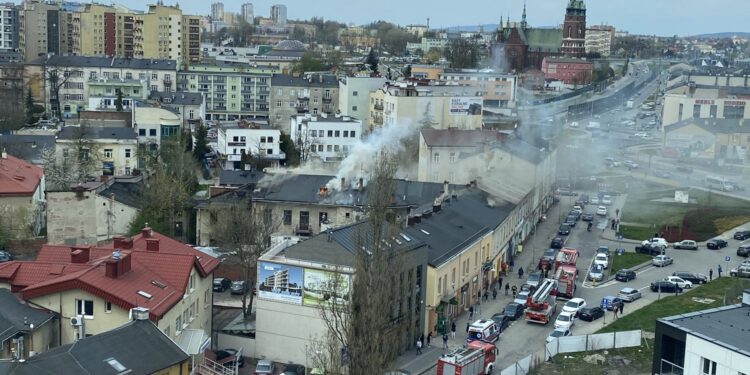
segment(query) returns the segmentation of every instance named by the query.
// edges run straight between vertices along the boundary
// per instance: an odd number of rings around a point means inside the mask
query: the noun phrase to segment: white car
[[[624,165],[629,168],[634,169],[638,168],[639,165],[636,163],[630,160],[624,162]]]
[[[573,313],[574,316],[577,316],[578,312],[583,308],[587,306],[585,300],[582,298],[573,298],[566,302],[562,309],[563,312],[568,312]]]
[[[574,212],[582,215],[583,211],[582,207],[576,205],[572,208],[571,212]]]
[[[612,197],[608,195],[604,195],[602,198],[601,203],[605,205],[611,205],[612,203]]]
[[[590,204],[599,204],[600,202],[598,196],[595,195],[590,198]]]
[[[644,138],[648,137],[648,134],[646,133],[642,133],[642,132],[640,133],[635,133],[634,135],[635,137]]]
[[[665,278],[665,280],[677,285],[679,287],[684,289],[688,289],[692,288],[692,282],[683,279],[677,276],[669,276]]]
[[[606,216],[608,212],[608,210],[606,206],[598,206],[596,213],[598,215],[602,216]]]
[[[642,296],[641,292],[637,289],[636,289],[628,287],[621,289],[618,294],[617,297],[623,300],[623,301],[632,302],[642,297]]]
[[[602,281],[604,276],[603,274],[604,272],[604,268],[600,265],[593,264],[588,274],[588,279],[592,281]]]
[[[608,269],[609,260],[607,255],[603,253],[597,253],[593,261],[595,265],[599,265],[606,269],[607,267]]]
[[[574,323],[575,319],[575,314],[571,312],[567,312],[563,311],[558,316],[554,324],[555,329],[564,328],[570,329]]]
[[[574,121],[569,124],[569,126],[572,128],[577,128],[579,127],[579,123]]]
[[[669,247],[669,243],[663,238],[662,238],[655,237],[648,240],[646,240],[642,241],[642,245],[646,245],[649,244],[652,246],[660,246],[664,248],[665,248]]]
[[[546,342],[549,343],[558,338],[561,337],[571,336],[572,334],[569,328],[560,328],[560,329],[556,329],[551,332],[546,339]]]
[[[530,293],[528,290],[524,290],[519,292],[513,302],[521,305],[526,306],[527,300]]]

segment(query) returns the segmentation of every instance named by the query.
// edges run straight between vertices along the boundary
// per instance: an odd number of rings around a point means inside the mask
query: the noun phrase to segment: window
[[[356,96],[354,97],[358,96],[358,91],[353,91],[352,94],[352,96]]]
[[[125,158],[130,158],[131,156],[131,149],[125,149]]]
[[[702,373],[700,374],[707,375],[716,375],[717,371],[717,363],[706,358],[702,358]]]
[[[310,132],[310,136],[313,137],[317,137],[317,130],[311,130]]]
[[[349,132],[345,130],[344,132],[343,130],[343,137],[346,138],[350,135],[348,134]]]
[[[183,312],[182,318],[183,322],[182,321],[183,325],[187,326],[189,323],[189,318],[190,318],[188,309],[186,308]]]
[[[88,78],[92,79],[96,79],[97,77],[97,72],[93,71],[90,72],[90,77]]]
[[[114,72],[112,76],[113,79],[119,79],[120,77],[119,72]]]
[[[683,110],[684,104],[680,103],[678,109],[678,121],[680,121],[682,120]]]
[[[281,100],[277,100],[276,105],[277,108],[281,108],[282,106],[282,102]]]
[[[151,79],[156,80],[158,79],[158,75],[157,73],[153,73],[151,76]]]
[[[104,301],[104,312],[107,313],[111,313],[112,307],[112,303],[109,301]]]
[[[127,78],[125,79],[130,79],[128,80],[132,79],[132,73],[128,72],[127,72],[125,77]]]
[[[709,117],[712,118],[716,118],[717,116],[717,105],[711,105],[710,108],[710,113]]]
[[[455,161],[455,153],[450,153],[449,155],[449,159],[450,163],[454,163]]]
[[[176,333],[178,333],[181,331],[182,325],[182,316],[178,315],[175,320],[175,323]]]
[[[355,136],[355,131],[350,131],[350,137],[354,138]]]
[[[357,110],[358,112],[358,107],[356,106],[352,106],[352,111],[356,112]]]
[[[693,107],[693,118],[700,118],[701,105],[699,104],[694,104]]]
[[[439,158],[440,160],[439,155],[440,157],[439,153],[435,153],[433,156],[433,163],[439,163]]]
[[[328,130],[327,132],[327,136],[329,137],[333,137],[333,132],[332,130]]]
[[[94,313],[94,302],[91,300],[86,300],[76,299],[75,301],[76,307],[76,311],[77,315],[82,315],[88,317],[93,317]]]
[[[190,276],[189,283],[189,291],[193,292],[195,285],[195,274],[191,274]]]
[[[111,159],[113,154],[113,149],[104,149],[104,157],[107,159]]]
[[[138,130],[139,136],[146,136],[146,129],[140,129]]]
[[[265,136],[261,136],[260,138],[260,142],[262,143],[266,143],[266,138]]]
[[[283,224],[286,225],[291,225],[292,217],[292,211],[290,210],[284,210],[283,213]]]
[[[723,114],[724,118],[729,119],[741,119],[744,117],[744,113],[745,109],[744,105],[726,105],[725,103]]]
[[[340,137],[340,132],[341,131],[337,130],[334,132],[334,136],[336,137]]]
[[[190,304],[189,315],[191,319],[195,316],[195,302],[194,302]]]
[[[328,152],[332,152],[333,150],[331,149],[333,149],[332,145],[327,145],[326,150]]]
[[[156,129],[149,129],[149,136],[156,136],[157,134]]]
[[[269,143],[273,143],[274,142],[274,138],[271,136],[270,135],[267,139],[268,144]]]
[[[204,291],[204,309],[208,307],[209,305],[209,291],[208,289]]]

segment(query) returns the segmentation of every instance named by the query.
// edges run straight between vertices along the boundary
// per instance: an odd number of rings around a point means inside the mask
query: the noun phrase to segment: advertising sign
[[[304,269],[303,298],[304,305],[319,305],[325,303],[345,304],[349,298],[351,277],[347,274],[307,268]]]
[[[258,298],[275,301],[297,304],[302,304],[302,284],[303,272],[302,268],[280,264],[267,262],[258,262],[258,279],[259,283],[258,290]]]
[[[482,99],[473,97],[452,97],[450,101],[450,115],[481,115],[482,107]]]

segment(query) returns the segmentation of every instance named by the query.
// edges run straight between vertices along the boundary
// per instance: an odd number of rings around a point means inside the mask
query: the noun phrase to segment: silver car
[[[638,290],[633,288],[627,287],[620,290],[617,296],[618,297],[624,301],[631,302],[632,302],[642,297],[641,292]]]
[[[657,255],[652,259],[652,263],[654,266],[663,267],[667,265],[673,264],[674,261],[673,258],[666,255]]]

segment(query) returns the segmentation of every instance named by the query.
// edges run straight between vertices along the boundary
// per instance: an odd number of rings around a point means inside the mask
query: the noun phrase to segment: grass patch
[[[630,360],[626,372],[632,374],[647,374],[651,372],[651,368],[653,352],[653,339],[648,339],[648,346],[644,345],[637,347],[611,349],[599,351],[583,352],[559,354],[550,362],[546,362],[528,374],[533,375],[561,374],[570,375],[590,375],[607,374],[613,370],[617,370],[622,374],[624,366],[622,362],[622,358]],[[583,358],[593,354],[599,354],[604,356],[608,360],[602,365],[593,365],[584,361]]]
[[[652,237],[655,230],[651,227],[633,226],[622,224],[619,228],[619,234],[628,239],[639,240],[644,240]]]
[[[725,232],[742,225],[750,221],[750,215],[744,215],[740,216],[720,217],[713,220],[714,224],[717,230],[721,232]]]
[[[742,291],[750,286],[750,280],[732,277],[723,277],[676,296],[669,294],[663,294],[661,299],[621,318],[609,325],[601,329],[597,333],[642,329],[646,331],[654,332],[656,319],[723,306],[725,305],[724,301],[726,297],[726,305],[738,303],[741,298]],[[713,303],[707,304],[693,301],[693,297],[714,299]],[[651,293],[649,290],[644,293]]]
[[[621,269],[628,268],[632,268],[643,263],[650,261],[652,257],[646,254],[626,252],[621,255],[616,254],[612,255],[613,259],[611,267],[611,272],[615,273]]]

